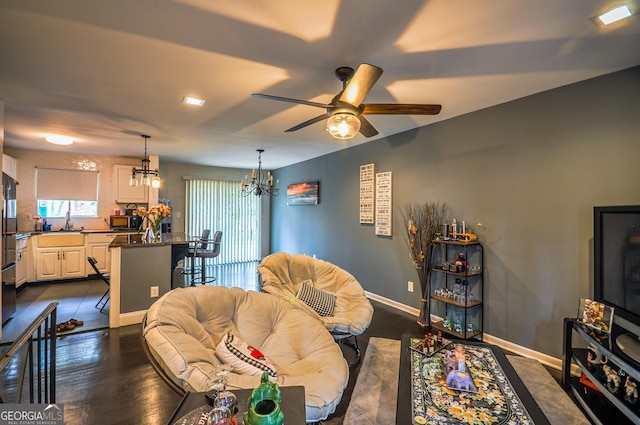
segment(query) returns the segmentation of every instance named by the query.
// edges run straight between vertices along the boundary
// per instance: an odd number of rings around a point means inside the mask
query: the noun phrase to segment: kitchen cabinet
[[[444,320],[431,322],[431,327],[461,339],[482,339],[483,327],[483,251],[481,243],[449,240],[435,240],[434,245],[434,251],[430,283],[430,313]]]
[[[16,159],[5,154],[3,154],[2,161],[2,171],[15,180],[17,180],[17,161]]]
[[[97,262],[97,266],[100,272],[107,273],[110,271],[110,262],[111,258],[109,252],[109,246],[116,236],[116,233],[97,233],[93,234],[87,234],[85,238],[87,251],[87,256],[91,256],[95,258]],[[95,274],[94,270],[90,267],[87,267],[88,274]]]
[[[116,202],[119,203],[130,203],[147,204],[149,201],[149,186],[142,185],[140,186],[130,186],[129,184],[131,176],[132,166],[128,165],[115,165],[114,167]]]
[[[86,277],[86,248],[83,246],[73,246],[75,247],[53,248],[40,248],[36,249],[36,279],[39,281],[43,280],[66,279],[71,278]]]
[[[17,238],[16,243],[16,288],[17,288],[26,283],[28,279],[28,270],[30,262],[30,252],[28,248],[29,238]]]

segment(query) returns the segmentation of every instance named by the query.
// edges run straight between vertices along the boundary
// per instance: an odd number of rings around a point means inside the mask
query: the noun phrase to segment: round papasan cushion
[[[306,422],[315,422],[324,419],[334,411],[348,382],[348,367],[339,347],[321,322],[272,295],[235,288],[207,286],[174,289],[157,300],[148,310],[143,335],[154,357],[168,375],[185,390],[201,392],[207,391],[215,370],[221,363],[216,354],[216,347],[229,332],[256,348],[276,367],[279,386],[305,386]],[[260,374],[249,376],[231,372],[227,386],[232,390],[236,388],[256,388],[260,383]]]

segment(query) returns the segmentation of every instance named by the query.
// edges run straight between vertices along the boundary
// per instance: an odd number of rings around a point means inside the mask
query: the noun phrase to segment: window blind
[[[99,172],[95,171],[80,170],[60,169],[36,167],[36,199],[43,200],[74,200],[97,201],[98,197]]]
[[[219,230],[223,232],[220,255],[212,260],[213,264],[223,264],[256,261],[260,260],[260,230],[261,226],[260,197],[256,196],[242,197],[240,192],[241,182],[237,181],[203,180],[194,178],[186,178],[185,223],[185,230],[187,234],[199,236],[204,229],[210,229],[212,236],[215,231]]]

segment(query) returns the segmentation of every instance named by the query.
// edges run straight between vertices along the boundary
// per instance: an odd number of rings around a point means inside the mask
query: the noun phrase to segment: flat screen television
[[[637,338],[640,334],[640,205],[635,206],[608,206],[594,207],[594,300],[599,301],[614,307],[614,322],[634,335],[625,334],[616,338],[616,344],[622,351],[635,361],[640,363],[640,343]]]

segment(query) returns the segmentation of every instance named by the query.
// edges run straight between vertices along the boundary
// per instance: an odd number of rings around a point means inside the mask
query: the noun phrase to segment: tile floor
[[[17,296],[16,312],[12,318],[6,322],[2,328],[2,337],[0,341],[0,345],[5,345],[15,340],[26,327],[52,302],[59,302],[57,311],[58,323],[74,318],[84,322],[83,326],[75,328],[72,332],[81,332],[99,329],[108,328],[108,319],[109,303],[101,313],[95,306],[107,288],[104,281],[93,279],[42,284],[31,285],[21,291]]]

